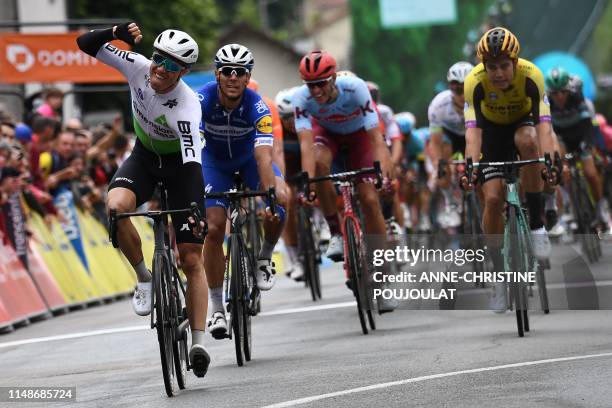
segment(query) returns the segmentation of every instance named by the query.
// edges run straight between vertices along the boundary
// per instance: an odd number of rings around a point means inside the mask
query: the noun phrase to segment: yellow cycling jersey
[[[464,114],[466,128],[482,127],[487,122],[499,125],[506,125],[516,123],[530,114],[534,123],[545,122],[550,122],[550,109],[544,86],[544,78],[540,69],[530,62],[519,58],[515,70],[515,75],[508,90],[500,90],[491,84],[482,63],[478,64],[467,77],[464,84],[465,100]]]

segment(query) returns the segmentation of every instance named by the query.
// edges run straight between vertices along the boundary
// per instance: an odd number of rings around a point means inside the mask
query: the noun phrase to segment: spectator
[[[54,119],[59,120],[61,115],[61,110],[63,103],[64,93],[58,88],[52,87],[44,91],[44,100],[43,104],[36,109],[36,113],[42,116]]]
[[[60,129],[60,123],[54,119],[41,116],[37,116],[33,121],[32,128],[32,142],[30,148],[30,171],[34,180],[34,184],[41,188],[43,188],[42,178],[39,167],[39,157],[43,152],[47,152],[51,150],[53,140],[55,139]]]
[[[92,134],[87,130],[83,129],[75,131],[74,136],[75,137],[74,148],[75,154],[76,154],[83,158],[86,158],[88,150],[91,148],[92,140]]]
[[[0,128],[1,137],[7,139],[14,139],[15,137],[15,124],[11,121],[6,119],[1,123]]]
[[[71,118],[66,121],[64,125],[64,129],[68,131],[76,132],[84,129],[84,128],[81,121],[77,118]]]
[[[78,176],[78,170],[69,165],[69,163],[74,153],[74,135],[70,132],[63,132],[58,136],[54,149],[50,152],[43,152],[40,156],[39,166],[41,174],[44,180],[44,185],[48,188],[50,193],[55,196],[57,192],[70,188],[70,182]]]

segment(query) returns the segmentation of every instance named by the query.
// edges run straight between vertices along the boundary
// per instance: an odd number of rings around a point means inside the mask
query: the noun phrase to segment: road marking
[[[0,343],[0,348],[3,348],[37,343],[55,341],[69,339],[80,338],[94,336],[109,334],[120,333],[150,329],[150,326],[131,326],[129,327],[117,328],[98,330],[61,335],[44,337],[26,339],[9,342]]]
[[[257,315],[259,316],[269,316],[291,314],[300,313],[304,312],[325,310],[350,307],[353,307],[357,304],[354,300],[349,302],[345,302],[312,306],[296,308],[279,310],[267,312],[262,312]]]
[[[578,360],[602,357],[612,357],[612,352],[606,353],[548,359],[509,364],[457,371],[417,377],[397,381],[382,383],[340,391],[307,397],[264,406],[263,408],[286,408],[340,396],[387,388],[402,385],[447,377],[491,371],[513,368]]]
[[[150,330],[150,325],[143,325],[141,326],[132,326],[120,328],[114,328],[97,330],[85,332],[80,332],[62,335],[26,339],[0,343],[0,349],[10,347],[46,342],[88,337],[95,336],[127,332],[145,330]],[[289,314],[323,310],[350,307],[355,307],[356,301],[337,303],[313,306],[298,308],[284,309],[261,313],[257,316],[269,316]]]

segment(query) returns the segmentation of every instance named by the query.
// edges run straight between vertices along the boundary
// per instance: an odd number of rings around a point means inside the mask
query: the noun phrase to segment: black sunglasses
[[[230,76],[235,75],[238,77],[242,77],[246,75],[249,71],[249,70],[243,67],[224,66],[219,69],[220,73],[227,77],[232,77]]]

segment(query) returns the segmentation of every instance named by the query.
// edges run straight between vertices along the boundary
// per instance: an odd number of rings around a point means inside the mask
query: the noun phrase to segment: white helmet
[[[216,68],[228,65],[244,67],[251,71],[254,65],[254,59],[252,54],[248,48],[239,44],[228,44],[221,47],[216,53],[214,61]]]
[[[275,98],[275,104],[278,110],[280,116],[287,116],[293,114],[293,108],[292,99],[295,92],[300,87],[294,87],[292,88],[284,89],[278,92]]]
[[[447,75],[447,82],[456,81],[460,83],[463,83],[470,72],[474,67],[473,65],[468,62],[461,61],[452,65],[449,69]]]
[[[198,45],[193,38],[186,33],[185,32],[173,29],[168,29],[158,35],[153,44],[154,48],[188,65],[194,64],[198,58],[199,50]]]

